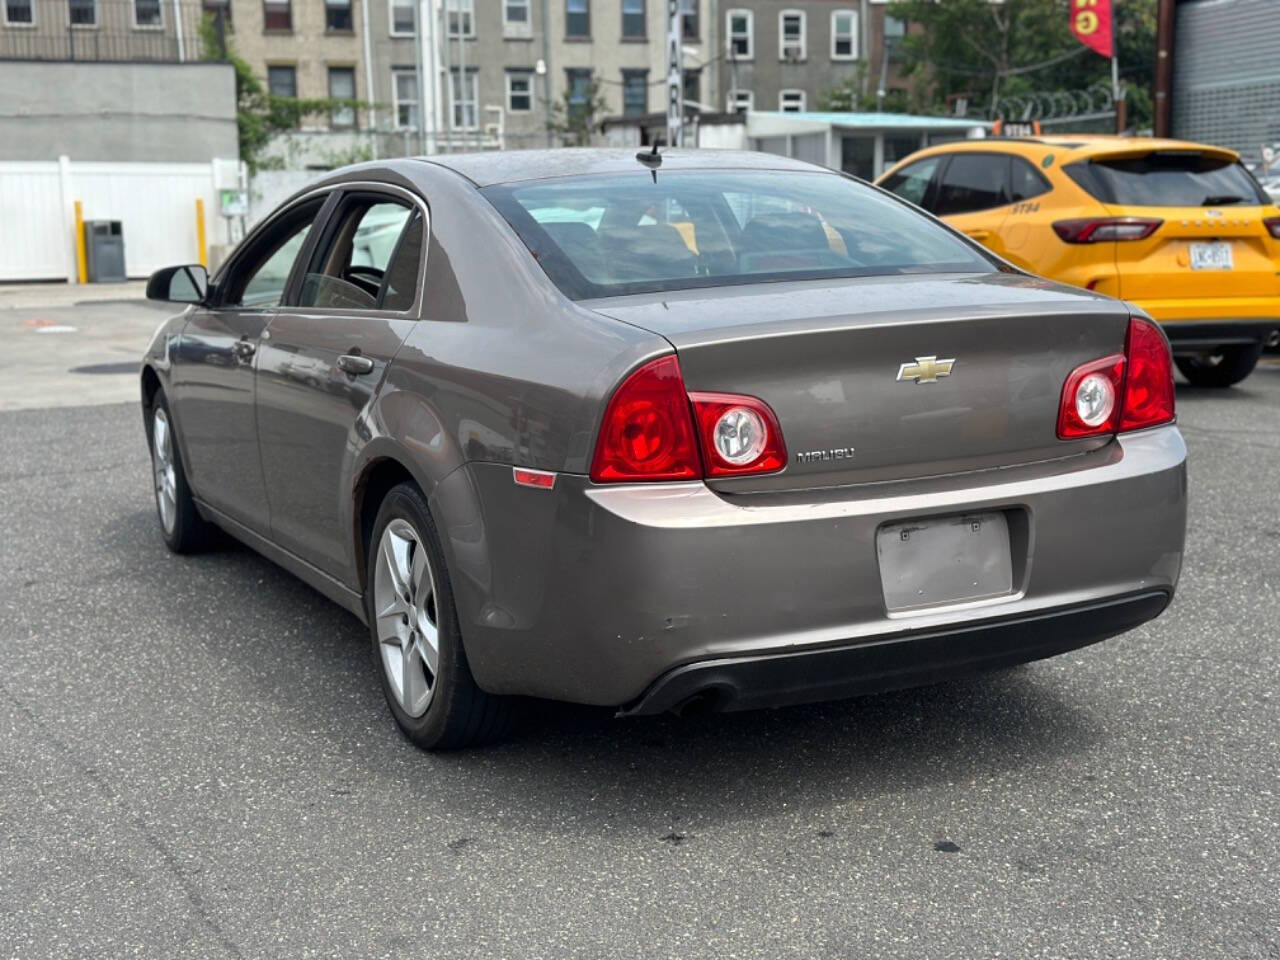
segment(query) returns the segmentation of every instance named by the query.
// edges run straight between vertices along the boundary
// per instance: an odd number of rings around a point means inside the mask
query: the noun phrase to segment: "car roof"
[[[638,161],[636,149],[563,148],[559,149],[519,150],[439,155],[416,158],[420,161],[451,169],[481,187],[509,182],[560,177],[624,173],[648,170]],[[704,170],[708,169],[816,171],[828,172],[824,168],[778,155],[746,151],[705,149],[677,149],[659,149],[662,160],[661,170]]]
[[[1227,148],[1188,141],[1166,138],[1131,137],[1095,134],[1064,134],[1023,137],[994,137],[950,142],[933,146],[920,151],[920,155],[961,152],[1005,152],[1025,156],[1039,156],[1046,147],[1061,151],[1060,163],[1095,157],[1150,153],[1158,151],[1192,151],[1213,153],[1238,161],[1238,154]]]

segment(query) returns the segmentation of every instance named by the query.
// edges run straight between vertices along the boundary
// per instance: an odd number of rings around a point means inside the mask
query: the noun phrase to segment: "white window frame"
[[[517,71],[513,70],[507,72],[505,76],[506,98],[506,107],[508,112],[520,114],[532,112],[534,100],[534,73],[530,71]],[[530,105],[525,108],[518,108],[512,105],[513,92],[512,83],[514,79],[520,79],[525,81],[528,87],[526,95]]]
[[[33,29],[38,25],[37,4],[37,0],[29,0],[29,7],[31,11],[31,20],[27,22],[9,20],[9,10],[7,2],[4,2],[2,7],[0,7],[0,21],[4,26],[19,29]]]
[[[73,29],[93,30],[98,29],[101,21],[98,0],[92,0],[92,4],[94,15],[94,21],[91,23],[72,23],[70,19],[71,15],[70,4],[70,0],[66,0],[67,4],[66,11],[69,26]]]
[[[780,112],[805,112],[807,108],[807,100],[806,93],[803,89],[787,88],[779,91],[779,95],[778,108]],[[798,98],[798,109],[793,111],[788,111],[786,105],[787,97],[792,94]]]
[[[503,26],[504,36],[513,37],[532,37],[532,0],[498,0],[502,5]],[[510,6],[521,6],[525,12],[525,19],[521,21],[508,20],[508,11]]]
[[[327,95],[332,99],[349,99],[354,102],[358,101],[358,72],[354,66],[349,64],[326,64],[325,78]],[[329,128],[335,130],[351,130],[358,127],[358,114],[355,106],[337,107],[329,113]],[[343,70],[350,71],[352,83],[352,94],[350,98],[335,98],[332,89],[333,70]],[[344,123],[334,121],[335,113],[349,114],[351,121]]]
[[[754,91],[747,89],[731,89],[728,93],[726,101],[726,113],[737,113],[743,105],[747,112],[754,111]]]
[[[447,72],[447,89],[449,116],[453,130],[478,130],[480,123],[478,70],[468,68],[465,72],[458,68],[453,68]],[[470,104],[474,122],[470,124],[457,122],[457,107],[461,107],[465,119],[467,104]],[[457,99],[457,88],[459,77],[463,80],[463,92],[469,92],[473,94],[471,98]],[[469,86],[470,90],[465,89]]]
[[[400,123],[400,106],[405,105],[414,105],[417,109],[419,126],[422,120],[421,113],[422,105],[417,94],[418,89],[416,67],[396,67],[392,66],[391,71],[392,100],[393,112],[393,125],[395,130],[402,131],[406,130],[415,131],[419,129],[418,125]],[[415,97],[403,99],[399,96],[399,86],[398,79],[399,75],[407,75],[414,78]]]
[[[413,37],[415,31],[411,28],[407,31],[396,31],[395,14],[397,7],[406,7],[413,11],[416,21],[417,0],[388,0],[388,21],[389,37]]]
[[[853,61],[859,59],[859,43],[861,26],[857,9],[840,8],[832,11],[830,19],[831,27],[830,56],[833,61]],[[851,52],[847,54],[838,54],[835,49],[838,36],[837,29],[838,17],[849,16],[852,27],[849,35]]]
[[[137,15],[138,0],[130,0],[130,12],[132,29],[146,31],[163,31],[165,24],[165,19],[164,0],[159,0],[157,7],[159,12],[160,18],[158,23],[150,24],[139,24]]]
[[[779,11],[778,18],[778,56],[780,61],[789,62],[786,53],[787,41],[785,35],[785,24],[788,17],[798,17],[800,26],[799,55],[794,62],[804,62],[807,58],[807,16],[804,10],[790,8]]]
[[[445,21],[445,35],[451,39],[463,38],[472,39],[476,37],[476,17],[475,0],[443,0],[443,9]],[[451,28],[450,15],[456,15],[461,24],[465,24],[467,29],[460,31],[456,31]]]
[[[732,51],[734,36],[732,29],[733,17],[738,16],[744,16],[747,22],[746,39],[746,52],[740,55],[730,52],[727,58],[732,61],[754,60],[754,10],[741,8],[727,10],[726,15],[725,31],[729,41],[729,51]]]

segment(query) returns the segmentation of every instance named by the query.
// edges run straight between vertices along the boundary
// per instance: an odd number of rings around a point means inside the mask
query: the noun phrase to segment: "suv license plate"
[[[1233,260],[1232,247],[1229,242],[1217,242],[1203,243],[1191,242],[1190,247],[1190,265],[1193,270],[1233,270]]]

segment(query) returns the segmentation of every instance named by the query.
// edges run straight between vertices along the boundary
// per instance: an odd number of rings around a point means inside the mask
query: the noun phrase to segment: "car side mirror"
[[[208,274],[206,268],[198,263],[179,266],[163,268],[154,272],[148,280],[146,291],[147,299],[166,302],[188,303],[199,304],[205,301],[208,290]]]

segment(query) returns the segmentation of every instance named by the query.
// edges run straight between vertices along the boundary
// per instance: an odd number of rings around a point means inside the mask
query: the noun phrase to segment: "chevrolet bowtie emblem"
[[[936,383],[940,377],[949,377],[955,363],[954,358],[939,360],[936,356],[916,357],[915,362],[901,364],[896,378],[898,382]]]

